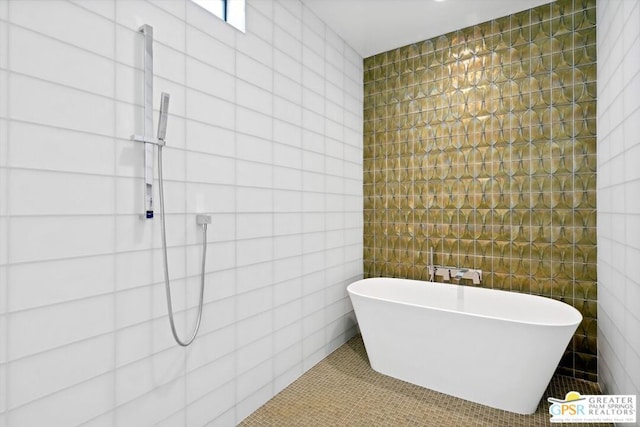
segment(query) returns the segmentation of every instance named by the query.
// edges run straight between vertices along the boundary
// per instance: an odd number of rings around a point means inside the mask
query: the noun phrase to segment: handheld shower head
[[[158,132],[157,136],[158,140],[165,142],[166,135],[167,119],[169,104],[170,94],[162,92],[161,97],[160,110],[159,115],[158,128]]]

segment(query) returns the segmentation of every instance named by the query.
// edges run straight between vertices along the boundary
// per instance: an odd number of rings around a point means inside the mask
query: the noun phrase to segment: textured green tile
[[[376,246],[365,253],[367,274],[424,278],[428,249],[434,247],[440,262],[483,268],[487,273],[483,286],[547,295],[574,304],[574,300],[595,301],[597,290],[595,217],[596,127],[595,2],[578,0],[557,2],[387,52],[365,60],[364,189],[366,244]],[[575,369],[576,349],[567,352],[566,369],[574,374],[589,375],[589,361]],[[594,335],[588,327],[580,333],[588,339]],[[579,353],[589,354],[584,345]]]

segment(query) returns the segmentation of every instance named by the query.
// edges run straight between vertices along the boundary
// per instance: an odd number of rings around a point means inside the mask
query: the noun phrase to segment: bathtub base
[[[395,328],[369,320],[369,325],[360,324],[363,339],[372,368],[377,372],[436,391],[495,408],[521,414],[531,414],[535,412],[542,396],[550,381],[564,348],[550,352],[544,349],[546,338],[537,335],[535,330],[526,332],[527,340],[523,338],[522,331],[498,337],[487,336],[482,330],[493,326],[482,322],[471,325],[464,325],[466,319],[447,319],[448,325],[442,325],[442,321],[421,313],[419,317],[426,325],[422,330],[409,333],[405,328]],[[391,339],[381,336],[370,328],[386,327]],[[458,328],[469,328],[463,337],[457,338],[452,331]],[[522,345],[528,340],[539,342],[538,346]],[[381,320],[380,312],[385,310],[380,307],[376,312]],[[508,353],[501,352],[505,347],[511,347]]]

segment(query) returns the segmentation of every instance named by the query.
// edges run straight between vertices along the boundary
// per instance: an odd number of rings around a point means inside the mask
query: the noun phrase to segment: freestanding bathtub
[[[575,308],[553,299],[510,292],[448,284],[389,278],[374,278],[356,281],[347,287],[372,368],[383,374],[437,391],[492,407],[522,414],[531,414],[535,411],[567,345],[582,319],[581,315]]]

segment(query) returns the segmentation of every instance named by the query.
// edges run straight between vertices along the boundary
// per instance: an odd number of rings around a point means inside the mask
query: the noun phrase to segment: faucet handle
[[[479,285],[480,283],[480,274],[478,271],[474,271],[472,275],[472,283],[475,285]]]

